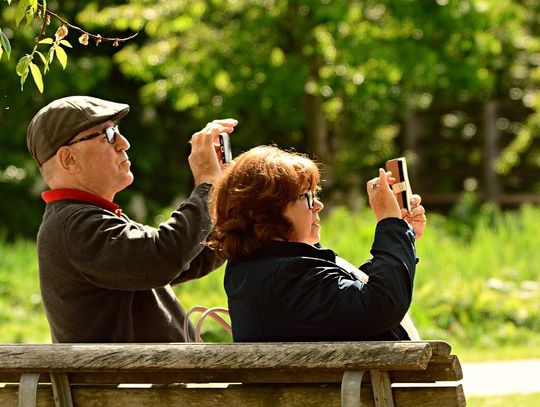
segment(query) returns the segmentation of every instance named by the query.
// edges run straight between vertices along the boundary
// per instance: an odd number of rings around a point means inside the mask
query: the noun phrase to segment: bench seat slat
[[[340,385],[336,383],[327,385],[308,384],[300,385],[250,385],[249,391],[243,391],[240,386],[231,385],[227,388],[183,388],[179,386],[170,386],[146,389],[128,388],[117,389],[110,386],[72,386],[74,405],[82,407],[92,407],[140,405],[151,407],[160,407],[174,405],[188,405],[197,407],[234,406],[257,407],[268,405],[279,407],[304,407],[308,405],[323,405],[327,407],[340,407]],[[396,406],[405,407],[458,407],[465,406],[465,399],[461,385],[434,389],[426,388],[393,388],[392,392]],[[40,384],[37,395],[37,407],[54,407],[54,402],[50,386]],[[17,407],[17,386],[0,390],[0,406],[5,407]],[[361,387],[361,406],[375,407],[371,387]]]

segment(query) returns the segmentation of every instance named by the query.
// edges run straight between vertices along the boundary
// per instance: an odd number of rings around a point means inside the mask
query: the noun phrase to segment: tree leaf
[[[15,15],[15,21],[17,26],[18,26],[26,14],[30,4],[30,0],[20,0],[17,7]]]
[[[3,53],[4,52],[2,47],[0,43],[0,60],[1,60]]]
[[[57,45],[58,46],[54,46],[57,58],[64,69],[66,68],[67,62],[67,57],[68,59],[66,52],[61,47]]]
[[[54,42],[52,38],[45,38],[41,40],[37,43],[42,44],[52,44]]]
[[[34,16],[35,12],[31,8],[27,10],[26,17],[26,26],[30,25],[34,19]]]
[[[37,65],[33,63],[30,63],[30,70],[35,83],[40,93],[43,93],[44,88],[42,76],[41,72]]]
[[[73,48],[71,44],[66,40],[61,40],[60,43],[61,44],[69,48]]]
[[[8,38],[7,37],[0,28],[0,39],[1,47],[6,53],[8,59],[10,58],[11,50],[11,46]]]
[[[32,58],[28,55],[26,55],[19,60],[16,67],[16,71],[18,75],[22,77],[26,72],[27,75],[28,71],[28,68]]]
[[[54,53],[55,47],[53,46],[51,46],[48,52],[47,56],[49,63],[53,63],[52,62],[54,58]]]
[[[48,61],[44,54],[38,51],[35,52],[38,54],[42,61],[45,66],[49,65],[48,64]]]
[[[23,90],[24,84],[27,78],[28,74],[28,68],[23,74],[22,76],[21,74],[21,82],[20,80],[21,86],[21,91]]]

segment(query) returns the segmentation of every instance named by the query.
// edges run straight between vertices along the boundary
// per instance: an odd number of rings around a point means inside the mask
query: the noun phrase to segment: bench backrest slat
[[[315,369],[343,371],[376,368],[384,370],[411,369],[425,369],[432,355],[431,344],[423,342],[342,342],[340,343],[306,343],[210,344],[206,343],[190,344],[104,344],[0,345],[0,371],[31,371],[40,372],[73,371],[88,372],[97,371],[122,372],[135,371],[144,372],[204,369],[213,370],[311,370]]]

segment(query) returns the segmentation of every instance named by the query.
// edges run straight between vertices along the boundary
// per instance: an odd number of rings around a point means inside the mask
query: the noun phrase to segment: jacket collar
[[[122,209],[115,203],[101,197],[88,192],[74,189],[66,189],[55,189],[43,192],[41,195],[42,199],[48,204],[60,200],[73,200],[80,201],[96,205],[102,208],[110,211],[114,213],[118,216],[122,216]]]
[[[331,250],[318,244],[313,245],[297,242],[275,241],[271,241],[264,246],[256,255],[256,257],[262,256],[275,257],[313,257],[334,262],[336,258],[336,254]]]

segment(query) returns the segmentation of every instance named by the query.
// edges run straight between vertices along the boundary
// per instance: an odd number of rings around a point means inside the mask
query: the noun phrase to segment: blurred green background
[[[131,104],[132,111],[119,125],[131,143],[130,156],[136,183],[117,196],[118,203],[136,220],[153,224],[163,219],[178,200],[190,193],[192,182],[187,160],[190,135],[215,118],[234,117],[240,121],[232,139],[235,155],[256,145],[273,143],[307,153],[322,163],[325,210],[322,242],[355,264],[367,259],[375,222],[366,206],[365,183],[388,158],[406,156],[414,192],[421,194],[430,219],[426,235],[418,244],[419,263],[412,314],[424,338],[447,339],[464,361],[540,357],[540,269],[537,251],[540,233],[540,142],[538,136],[540,125],[540,1],[536,0],[282,0],[122,0],[47,1],[47,7],[75,24],[101,36],[125,37],[139,30],[137,38],[115,48],[109,43],[80,45],[73,30],[65,38],[73,44],[65,71],[55,60],[45,78],[45,91],[41,95],[30,78],[22,90],[15,69],[18,60],[31,51],[42,21],[14,27],[16,2],[0,1],[0,27],[12,43],[12,56],[0,58],[0,301],[0,342],[48,342],[49,336],[39,293],[34,239],[45,207],[39,196],[45,187],[26,149],[26,127],[37,110],[55,98],[81,93]],[[225,305],[221,269],[206,278],[176,289],[184,305]],[[208,340],[228,340],[210,322],[205,335]],[[53,36],[59,24],[53,19],[45,36]]]
[[[537,251],[540,233],[540,98],[540,1],[536,0],[181,0],[85,0],[47,1],[48,9],[95,34],[114,37],[128,36],[139,30],[137,38],[114,48],[110,43],[79,45],[77,32],[70,30],[67,69],[55,61],[44,78],[45,90],[41,95],[30,77],[22,90],[15,68],[18,60],[31,51],[43,21],[15,27],[16,1],[0,0],[0,28],[12,44],[11,58],[0,57],[0,342],[48,342],[50,338],[39,291],[35,239],[44,206],[39,194],[46,188],[26,149],[26,127],[37,110],[55,98],[85,94],[131,104],[131,112],[119,125],[131,143],[130,156],[136,183],[117,196],[118,203],[136,220],[156,225],[177,202],[190,193],[192,182],[187,160],[190,135],[215,118],[234,117],[240,121],[232,139],[234,155],[256,145],[273,143],[305,152],[322,163],[324,202],[322,242],[356,265],[368,258],[375,222],[366,204],[365,183],[388,158],[406,156],[414,192],[421,194],[430,219],[425,237],[418,244],[419,264],[411,313],[423,338],[448,340],[463,362],[540,357],[540,270]],[[183,305],[226,305],[221,269],[207,277],[175,288]],[[539,395],[503,398],[468,399],[471,405],[534,405]],[[204,336],[206,340],[228,340],[221,330],[208,321]],[[52,37],[59,25],[54,18],[42,37]]]
[[[407,156],[415,192],[421,194],[430,212],[448,213],[460,202],[461,192],[471,192],[472,206],[490,201],[505,209],[515,208],[524,202],[540,203],[540,158],[538,85],[540,78],[539,0],[425,0],[362,1],[346,0],[215,0],[47,1],[47,7],[73,23],[103,36],[124,37],[140,30],[136,38],[115,48],[111,43],[79,45],[79,33],[71,30],[66,38],[72,45],[65,71],[55,59],[44,78],[45,90],[41,95],[30,77],[22,90],[14,68],[18,60],[31,51],[42,22],[39,18],[27,26],[14,24],[16,2],[0,1],[0,26],[14,48],[8,61],[5,52],[0,62],[0,196],[10,198],[0,200],[0,228],[9,240],[21,236],[34,238],[43,208],[38,194],[45,188],[25,147],[26,126],[39,108],[56,98],[79,93],[130,103],[133,111],[119,124],[131,143],[130,155],[136,182],[116,199],[136,219],[152,223],[162,210],[190,192],[192,182],[187,162],[189,136],[214,118],[235,117],[240,123],[232,138],[235,155],[257,144],[274,143],[309,153],[323,164],[325,199],[328,209],[342,204],[355,209],[364,203],[364,184],[389,157]],[[53,37],[59,24],[54,18],[43,37]],[[37,46],[44,54],[49,46]],[[469,213],[462,213],[464,223]]]

